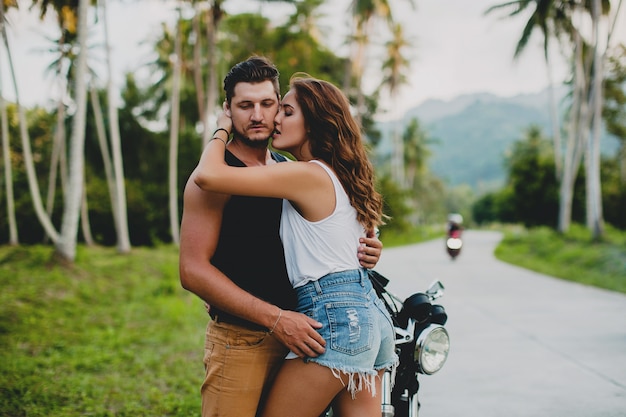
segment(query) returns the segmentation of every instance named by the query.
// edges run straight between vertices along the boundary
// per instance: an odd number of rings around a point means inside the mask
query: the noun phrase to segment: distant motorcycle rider
[[[463,227],[462,228],[463,218],[461,214],[456,213],[452,213],[448,215],[447,230],[448,235],[450,235],[454,232],[456,231],[460,231],[464,228]]]

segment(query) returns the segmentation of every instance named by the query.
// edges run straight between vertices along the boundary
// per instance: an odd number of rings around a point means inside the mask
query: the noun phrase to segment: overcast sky
[[[533,37],[525,52],[517,61],[513,61],[513,52],[527,18],[523,16],[513,19],[500,19],[501,13],[484,16],[485,10],[491,5],[503,3],[505,0],[417,0],[415,9],[411,9],[409,0],[390,0],[396,17],[403,23],[412,48],[405,52],[411,60],[410,85],[404,87],[395,106],[384,104],[391,113],[399,113],[430,98],[449,99],[465,93],[488,92],[505,96],[538,92],[547,87],[547,76],[542,53],[541,37]],[[141,74],[141,63],[147,61],[150,51],[148,46],[140,44],[158,36],[162,21],[172,21],[174,15],[173,8],[161,0],[108,0],[111,29],[115,83],[121,83],[125,72],[132,71]],[[52,22],[41,23],[35,14],[26,12],[31,0],[20,0],[22,13],[11,13],[9,33],[22,103],[28,106],[35,104],[50,104],[54,93],[49,88],[51,77],[44,78],[45,67],[52,61],[51,55],[43,50],[51,43],[44,38],[57,36]],[[332,0],[332,6],[326,6],[320,11],[327,16],[320,22],[328,45],[337,51],[343,52],[343,43],[349,23],[347,15],[349,0]],[[227,0],[224,4],[227,11],[234,13],[242,11],[258,11],[278,19],[290,12],[292,6],[268,4],[250,0]],[[13,97],[13,89],[8,87],[9,76],[4,51],[0,55],[4,95],[9,98]],[[621,12],[618,37],[626,43],[626,7]],[[558,61],[555,70],[555,80],[563,80],[566,66]],[[90,35],[90,43],[98,43],[102,32],[101,26]],[[371,68],[379,68],[380,57],[375,56],[375,49],[369,59],[379,61]],[[366,87],[371,89],[378,81],[372,76]]]

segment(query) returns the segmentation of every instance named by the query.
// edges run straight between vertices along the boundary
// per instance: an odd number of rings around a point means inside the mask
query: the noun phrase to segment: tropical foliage
[[[604,81],[605,70],[619,11],[622,1],[596,0],[584,1],[537,0],[516,0],[491,7],[487,12],[508,8],[510,17],[516,17],[526,11],[532,12],[515,50],[516,58],[527,47],[529,39],[535,29],[540,30],[544,40],[544,53],[549,68],[550,62],[550,41],[558,42],[571,63],[572,69],[570,108],[567,115],[566,140],[564,146],[560,142],[560,126],[555,113],[553,117],[554,131],[554,150],[556,175],[559,181],[559,209],[558,230],[563,233],[567,232],[571,222],[574,185],[583,159],[586,179],[586,223],[594,238],[601,238],[604,228],[604,221],[602,208],[600,139],[605,95]]]
[[[293,73],[303,71],[342,86],[352,100],[377,169],[390,220],[385,227],[399,231],[444,220],[447,210],[468,213],[474,197],[469,187],[450,188],[429,170],[430,147],[437,141],[418,119],[394,123],[392,154],[378,155],[380,133],[375,122],[381,96],[387,94],[391,101],[406,82],[411,66],[418,64],[410,59],[412,44],[394,17],[393,2],[353,0],[346,12],[352,22],[346,42],[351,47],[344,57],[326,46],[317,21],[323,0],[282,1],[293,6],[290,17],[279,23],[257,13],[226,15],[223,1],[178,3],[179,18],[152,40],[154,55],[148,79],[140,79],[130,72],[119,96],[112,90],[110,57],[104,51],[108,74],[98,77],[91,68],[94,45],[89,45],[84,35],[103,23],[108,45],[106,2],[100,1],[95,14],[85,14],[93,5],[86,3],[44,0],[33,4],[40,15],[53,14],[57,20],[59,34],[50,47],[49,40],[41,41],[52,51],[50,68],[56,75],[54,83],[61,86],[56,109],[26,109],[19,103],[15,68],[0,86],[0,112],[2,128],[3,191],[0,200],[7,213],[0,217],[0,242],[13,244],[52,241],[60,258],[72,262],[77,243],[115,245],[122,254],[134,246],[177,241],[182,189],[203,147],[208,126],[222,101],[219,84],[228,68],[254,53],[268,56],[280,69],[283,94]],[[585,15],[609,31],[617,2],[566,2],[537,0],[505,3],[492,10],[510,10],[512,18],[527,10],[534,10],[515,51],[520,60],[533,30],[539,29],[545,38],[545,58],[551,57],[550,40],[571,46],[572,77],[570,106],[566,115],[556,115],[550,154],[538,130],[527,134],[534,139],[517,144],[506,163],[510,171],[507,187],[482,199],[478,207],[490,201],[489,209],[475,211],[478,220],[495,219],[554,225],[554,203],[557,195],[557,224],[563,230],[563,219],[588,223],[594,236],[600,236],[605,219],[619,228],[624,224],[618,215],[623,199],[626,160],[623,142],[618,155],[598,160],[596,131],[599,121],[605,120],[608,131],[624,141],[624,46],[601,50],[598,38],[579,29],[578,16]],[[10,59],[11,47],[3,14],[20,3],[3,3],[0,19],[3,47]],[[17,102],[7,104],[3,99],[8,84],[15,84]],[[363,76],[380,76],[377,89],[366,91]],[[526,220],[521,215],[541,212],[539,205],[551,213]],[[567,140],[563,146],[556,132],[564,132]],[[597,105],[603,103],[601,120]]]
[[[559,202],[558,193],[559,183],[555,175],[553,149],[550,141],[538,127],[530,126],[522,138],[515,143],[506,164],[508,168],[508,176],[506,186],[499,191],[486,194],[473,204],[472,217],[478,224],[493,223],[520,223],[527,227],[544,226],[555,228],[558,224]],[[623,229],[626,223],[623,213],[623,208],[626,201],[626,184],[620,177],[618,156],[603,157],[601,174],[604,214],[607,222],[616,227]],[[576,180],[572,206],[572,218],[575,223],[584,223],[586,214],[585,207],[585,171],[581,168]]]

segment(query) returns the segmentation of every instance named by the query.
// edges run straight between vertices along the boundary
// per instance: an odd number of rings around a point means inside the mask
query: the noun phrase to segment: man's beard
[[[258,149],[263,149],[268,147],[271,136],[270,136],[265,139],[260,139],[252,140],[247,136],[240,133],[242,132],[235,131],[235,137],[244,145],[251,148]]]

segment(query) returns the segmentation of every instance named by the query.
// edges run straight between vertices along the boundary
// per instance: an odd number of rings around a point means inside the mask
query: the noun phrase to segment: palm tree
[[[87,32],[88,28],[87,15],[90,0],[79,0],[77,33],[79,50],[77,58],[75,82],[76,82],[75,94],[76,112],[73,119],[72,133],[70,147],[68,189],[65,195],[60,238],[55,246],[56,252],[62,259],[70,262],[74,261],[76,253],[77,234],[84,180],[84,144],[85,134],[87,98]]]
[[[88,212],[88,205],[87,194],[85,190],[82,194],[80,210],[80,216],[81,228],[85,242],[86,246],[94,246],[94,240],[91,231]],[[83,184],[83,189],[86,190],[86,183]]]
[[[346,74],[346,78],[344,82],[344,90],[348,94],[351,90],[350,86],[355,85],[356,103],[356,113],[357,119],[360,123],[362,115],[365,113],[365,97],[362,88],[362,81],[367,59],[367,48],[370,41],[370,31],[376,17],[389,23],[393,22],[390,4],[388,0],[352,0],[350,7],[350,12],[352,19],[352,34],[350,38],[351,44],[353,48],[348,63],[350,67]]]
[[[60,173],[61,187],[62,193],[66,191],[67,169],[65,121],[66,123],[66,102],[70,97],[68,87],[71,81],[75,59],[73,46],[76,40],[76,33],[75,10],[71,13],[57,12],[57,21],[60,31],[60,37],[56,40],[50,39],[54,46],[48,51],[57,54],[57,58],[46,69],[54,72],[55,80],[58,84],[59,96],[57,101],[56,128],[55,132],[49,172],[46,208],[48,216],[52,215],[54,206],[57,183],[57,173]]]
[[[107,96],[109,123],[109,130],[111,142],[111,151],[113,159],[113,170],[115,182],[115,187],[114,199],[112,196],[112,203],[117,207],[112,211],[118,215],[114,217],[117,235],[117,250],[121,253],[129,253],[131,248],[129,235],[124,173],[123,168],[120,134],[117,107],[115,106],[116,96],[112,77],[113,71],[112,67],[110,39],[108,27],[108,19],[106,5],[106,0],[100,0],[99,4],[102,8],[104,30],[105,32],[107,75]]]
[[[96,134],[103,161],[103,165],[111,203],[113,217],[115,225],[119,224],[118,219],[118,212],[119,206],[114,201],[116,194],[115,179],[113,171],[113,164],[109,149],[106,133],[105,124],[103,119],[103,115],[99,99],[97,90],[92,82],[89,89],[90,100],[93,111],[96,130]]]
[[[434,141],[429,138],[428,134],[420,125],[418,119],[412,118],[403,135],[402,140],[404,144],[405,152],[403,156],[406,169],[407,188],[412,189],[417,181],[418,182],[423,178],[427,167],[427,161],[431,154],[429,147]]]
[[[320,16],[316,11],[326,0],[302,0],[295,2],[296,11],[288,19],[287,27],[297,28],[301,33],[305,33],[311,36],[311,38],[319,42],[321,39],[321,35],[317,24],[317,20]]]
[[[402,85],[407,84],[407,78],[404,72],[410,67],[410,62],[403,54],[403,50],[411,45],[404,36],[403,27],[399,24],[394,24],[392,34],[392,39],[386,43],[387,57],[383,64],[383,70],[384,76],[381,86],[385,86],[388,90],[392,105],[397,104],[397,94],[399,89]],[[402,140],[397,129],[398,122],[396,121],[393,126],[392,133],[392,147],[391,170],[392,178],[402,187],[407,187],[404,165],[404,148]]]
[[[573,90],[568,125],[568,136],[562,161],[562,167],[558,176],[560,180],[559,231],[567,232],[571,221],[571,210],[574,183],[584,149],[587,180],[587,224],[594,238],[600,237],[603,232],[600,188],[599,145],[602,104],[602,94],[603,62],[606,58],[606,50],[600,52],[600,19],[610,13],[610,0],[595,0],[582,3],[556,0],[519,0],[492,7],[488,11],[503,7],[517,7],[509,16],[514,16],[531,4],[535,4],[536,8],[525,28],[516,52],[523,49],[534,27],[539,26],[544,34],[544,51],[547,55],[547,47],[549,36],[555,37],[565,45],[565,50],[572,50],[573,76]],[[579,29],[582,25],[577,19],[590,18],[592,23],[592,39],[587,43]],[[613,16],[613,22],[609,22],[606,43],[608,49],[617,13]],[[555,157],[562,147],[555,145]]]
[[[170,137],[169,160],[169,197],[170,227],[173,241],[177,246],[180,242],[179,235],[178,206],[177,168],[178,150],[178,134],[180,107],[181,60],[182,52],[182,31],[181,27],[182,21],[182,14],[179,7],[179,13],[175,39],[175,50],[173,66],[173,80],[170,111]]]
[[[564,33],[572,33],[571,22],[566,11],[557,5],[555,0],[519,0],[493,6],[487,9],[486,14],[505,8],[514,8],[507,17],[514,17],[525,11],[534,4],[534,8],[524,28],[521,36],[515,48],[514,59],[518,59],[526,48],[529,40],[536,29],[540,30],[543,38],[543,49],[547,73],[550,102],[550,114],[552,122],[554,156],[555,154],[555,173],[558,179],[562,174],[561,132],[553,81],[550,51],[550,41],[554,38],[558,38]]]
[[[3,97],[1,71],[0,74],[0,116],[2,144],[3,161],[4,165],[5,183],[7,199],[7,218],[9,226],[9,245],[16,245],[19,243],[15,211],[14,195],[13,190],[13,181],[10,151],[10,144],[8,124],[8,120],[6,104]],[[0,6],[0,35],[3,39],[8,52],[8,41],[5,27],[4,6],[4,2]]]
[[[9,226],[9,245],[18,245],[19,243],[15,211],[15,206],[13,188],[13,181],[9,140],[9,135],[7,109],[2,90],[2,80],[0,77],[0,118],[1,128],[3,161],[5,178],[5,184],[7,199],[7,218]],[[0,11],[0,25],[3,25],[3,17]]]
[[[388,0],[352,0],[350,7],[350,14],[352,18],[352,34],[349,39],[354,48],[351,54],[348,62],[350,69],[346,73],[346,78],[344,81],[344,91],[349,92],[353,84],[355,86],[356,102],[356,111],[359,122],[365,111],[365,97],[362,87],[362,82],[364,74],[364,70],[367,65],[367,55],[371,31],[375,22],[380,19],[387,24],[394,31],[394,21],[392,13],[391,4]],[[408,0],[413,8],[415,4],[414,0]]]
[[[413,208],[413,223],[418,224],[421,220],[425,220],[429,218],[428,211],[437,205],[435,201],[440,200],[441,185],[439,180],[428,174],[427,161],[431,154],[429,146],[436,141],[431,139],[426,131],[421,127],[417,118],[412,118],[405,130],[402,136],[402,141],[404,145],[404,155],[402,155],[406,169],[405,177],[408,200],[407,205]]]
[[[220,24],[225,13],[222,8],[223,0],[211,0],[206,27],[207,44],[208,72],[208,78],[206,86],[206,108],[205,112],[200,114],[203,116],[202,122],[204,130],[203,139],[203,149],[210,139],[211,128],[209,126],[211,119],[214,115],[218,96],[218,71],[217,36]]]
[[[53,224],[50,218],[45,211],[41,199],[39,187],[35,170],[34,163],[27,126],[24,108],[20,105],[20,95],[10,46],[5,27],[3,17],[2,22],[2,29],[1,34],[7,55],[9,68],[15,94],[15,98],[18,115],[20,134],[23,150],[23,156],[29,185],[29,189],[33,202],[36,214],[43,228],[55,243],[59,241],[60,237]]]
[[[605,101],[603,110],[607,131],[620,140],[620,144],[617,157],[620,173],[619,177],[622,183],[626,184],[626,95],[623,86],[626,85],[626,44],[621,44],[614,49],[609,57],[607,69],[610,75],[604,81]]]

